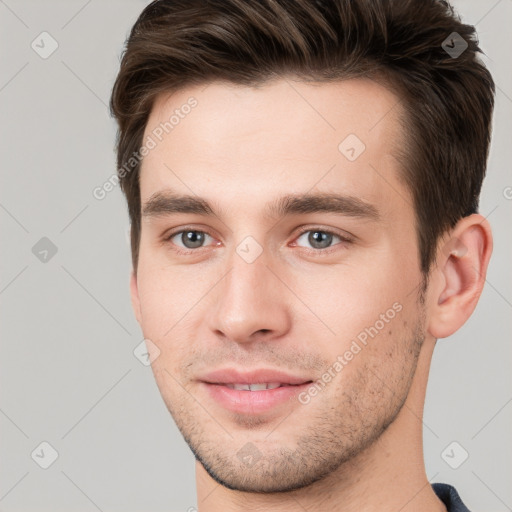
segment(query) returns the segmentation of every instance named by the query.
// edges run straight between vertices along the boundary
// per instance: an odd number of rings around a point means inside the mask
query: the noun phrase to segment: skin
[[[214,207],[215,216],[185,213],[143,216],[138,267],[130,280],[133,309],[148,344],[154,376],[167,407],[195,455],[199,512],[262,510],[407,511],[442,511],[446,509],[433,493],[424,471],[421,419],[431,357],[437,339],[451,335],[470,317],[481,293],[492,248],[490,225],[479,214],[466,217],[439,241],[437,259],[423,294],[412,196],[399,177],[399,162],[392,156],[404,138],[396,95],[374,82],[356,79],[328,84],[305,83],[286,78],[255,88],[217,82],[159,96],[148,120],[145,137],[193,95],[199,104],[144,158],[140,178],[142,207],[157,193],[167,190],[206,198]],[[211,399],[198,379],[205,372],[228,366],[240,369],[271,368],[317,380],[350,347],[353,340],[397,303],[401,310],[305,405],[294,400],[261,414],[239,414],[228,411]],[[265,204],[286,194],[307,192],[348,194],[372,205],[379,211],[379,220],[322,212],[295,214],[282,218],[265,216]],[[298,231],[300,226],[316,231],[325,229],[353,237],[350,243],[334,237],[324,252]],[[187,250],[180,235],[165,239],[179,228],[207,232],[203,246],[180,255],[175,249]],[[349,161],[337,148],[348,134],[356,134],[367,148],[355,161]],[[249,235],[261,245],[262,253],[250,264],[235,249]],[[260,459],[249,468],[236,454],[250,441]]]

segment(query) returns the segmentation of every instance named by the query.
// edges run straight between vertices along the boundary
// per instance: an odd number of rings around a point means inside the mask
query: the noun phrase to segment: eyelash
[[[311,248],[301,247],[301,250],[305,251],[312,254],[319,255],[328,255],[332,252],[341,249],[336,246],[342,246],[354,243],[354,239],[347,235],[343,235],[333,230],[323,228],[319,226],[315,227],[306,227],[302,228],[296,238],[297,239],[301,237],[304,233],[313,232],[319,232],[327,234],[340,239],[340,242],[329,247],[324,249],[317,249]]]
[[[313,232],[319,232],[331,235],[340,239],[339,243],[335,244],[328,248],[320,249],[301,247],[301,249],[309,254],[322,255],[327,255],[336,250],[338,245],[350,244],[354,243],[354,239],[346,235],[342,235],[332,230],[326,229],[319,227],[303,227],[296,237],[296,239],[300,238],[304,233]],[[191,226],[189,226],[172,232],[164,237],[164,242],[173,244],[174,251],[181,255],[189,255],[202,249],[206,249],[208,247],[201,247],[194,249],[185,250],[171,242],[171,239],[177,235],[190,231],[198,233],[202,233],[214,238],[208,231],[196,229]]]

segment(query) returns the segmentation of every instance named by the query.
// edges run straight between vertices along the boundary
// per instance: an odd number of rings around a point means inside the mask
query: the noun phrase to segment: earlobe
[[[429,325],[428,330],[435,338],[444,338],[454,333],[464,324],[474,311],[484,286],[487,269],[492,250],[492,233],[489,224],[484,217],[478,214],[473,214],[461,220],[438,247],[436,267],[433,271],[433,287],[430,305]]]
[[[132,307],[134,314],[139,325],[141,325],[141,315],[139,295],[138,288],[137,277],[134,271],[132,270],[130,278],[130,291]]]

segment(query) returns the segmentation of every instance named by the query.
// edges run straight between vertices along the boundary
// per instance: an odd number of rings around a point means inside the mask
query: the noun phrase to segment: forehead
[[[309,83],[287,79],[280,79],[255,87],[241,86],[223,82],[214,82],[159,95],[155,102],[144,133],[144,143],[152,139],[154,146],[144,158],[141,167],[141,197],[143,205],[155,192],[169,188],[184,193],[216,198],[220,195],[231,204],[250,205],[262,204],[280,193],[303,193],[314,188],[321,192],[341,192],[373,202],[409,201],[408,193],[398,178],[399,162],[392,156],[402,145],[403,130],[398,119],[402,109],[398,98],[384,87],[370,80],[351,80],[327,83]]]

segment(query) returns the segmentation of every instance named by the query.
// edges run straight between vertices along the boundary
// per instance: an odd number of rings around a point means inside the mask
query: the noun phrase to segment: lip
[[[250,371],[240,371],[233,368],[228,368],[210,372],[198,378],[201,381],[212,384],[231,384],[238,383],[243,384],[277,382],[290,385],[299,385],[307,382],[311,382],[311,379],[307,377],[295,376],[278,370],[266,369],[258,369]]]
[[[310,378],[293,375],[277,370],[267,369],[261,369],[250,371],[241,371],[234,369],[222,369],[205,374],[198,379],[205,390],[220,406],[230,411],[242,414],[262,414],[285,404],[294,402],[298,403],[297,395],[306,389],[313,382]],[[242,384],[277,383],[286,384],[279,388],[256,391],[237,390],[229,388],[226,384]]]

